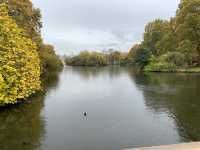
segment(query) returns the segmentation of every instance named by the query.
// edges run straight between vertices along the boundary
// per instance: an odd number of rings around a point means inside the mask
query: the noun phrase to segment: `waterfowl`
[[[82,114],[85,116],[87,116],[87,113],[85,112]]]

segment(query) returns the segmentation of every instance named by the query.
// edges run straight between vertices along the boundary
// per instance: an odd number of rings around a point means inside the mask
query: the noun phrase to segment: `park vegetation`
[[[200,0],[181,0],[177,11],[175,16],[169,20],[163,20],[157,19],[149,23],[145,28],[144,38],[140,46],[133,47],[131,51],[136,51],[134,57],[137,59],[134,59],[137,64],[141,66],[144,70],[149,71],[164,71],[171,72],[182,71],[186,72],[188,70],[200,70],[198,69],[190,69],[193,68],[200,67]]]
[[[65,58],[65,62],[67,65],[74,66],[100,66],[115,65],[119,65],[126,64],[126,57],[127,55],[128,54],[117,51],[112,50],[114,49],[110,49],[110,50],[102,52],[88,51],[84,51],[79,54],[75,56],[70,56]]]
[[[33,94],[41,89],[41,80],[47,76],[49,72],[60,70],[62,67],[62,63],[58,56],[55,54],[53,46],[44,43],[41,36],[40,31],[41,27],[42,27],[40,10],[34,8],[32,2],[29,0],[0,0],[0,105],[10,104],[14,104],[20,101],[25,100]]]
[[[62,62],[56,54],[53,45],[45,44],[41,36],[41,29],[42,27],[40,10],[35,8],[30,0],[0,0],[0,105],[13,104],[26,99],[39,90],[41,90],[41,80],[46,77],[52,72],[61,70],[63,66]],[[181,0],[176,15],[169,20],[165,20],[157,19],[147,24],[145,30],[142,42],[135,45],[126,53],[110,49],[110,50],[102,52],[96,52],[84,51],[75,56],[70,56],[66,57],[65,61],[67,65],[78,66],[95,66],[118,65],[122,65],[137,66],[146,71],[158,71],[175,72],[179,71],[184,72],[200,72],[200,0]]]
[[[151,22],[146,25],[145,30],[143,37],[143,41],[139,44],[135,44],[129,51],[128,53],[122,53],[118,51],[107,53],[102,53],[97,55],[101,55],[101,59],[107,62],[102,65],[111,65],[111,64],[136,66],[146,71],[158,71],[175,72],[179,71],[184,72],[196,72],[199,70],[198,67],[200,67],[200,0],[181,0],[176,15],[169,20],[165,20],[157,19]],[[95,58],[97,59],[100,57],[95,57],[92,59],[87,59],[87,55],[82,55],[82,53],[77,56],[71,57],[67,57],[66,61],[67,65],[82,66],[87,66],[89,63],[89,66],[101,66],[101,64],[93,64]],[[95,55],[98,53],[92,53],[90,55]],[[89,52],[85,53],[89,54]]]

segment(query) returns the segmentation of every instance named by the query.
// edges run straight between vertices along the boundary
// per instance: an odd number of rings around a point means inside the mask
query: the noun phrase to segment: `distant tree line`
[[[65,58],[65,61],[67,65],[76,66],[98,66],[115,65],[121,65],[126,64],[126,59],[127,55],[128,54],[117,51],[112,50],[114,49],[110,49],[110,50],[102,52],[88,51],[84,51],[79,53],[81,54],[74,56],[69,56]]]

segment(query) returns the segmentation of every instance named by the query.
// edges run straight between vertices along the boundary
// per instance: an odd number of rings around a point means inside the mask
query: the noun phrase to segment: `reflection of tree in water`
[[[200,75],[196,74],[147,74],[145,75],[136,75],[132,76],[133,80],[141,91],[143,92],[145,101],[147,107],[156,113],[161,112],[169,113],[170,116],[173,117],[176,122],[179,133],[183,141],[196,141],[200,140],[200,98]]]
[[[31,102],[23,104],[2,110],[0,112],[0,149],[11,150],[21,150],[25,149],[29,150],[33,150],[40,146],[41,138],[43,137],[44,133],[44,121],[41,116],[41,110],[43,106],[43,95],[38,95],[40,96],[35,96]]]
[[[73,72],[78,75],[85,80],[88,80],[94,77],[97,77],[102,74],[106,71],[106,67],[71,67],[72,72]]]
[[[44,137],[45,135],[45,121],[41,114],[43,109],[45,93],[39,93],[31,98],[30,97],[30,101],[23,104],[18,105],[5,108],[0,108],[0,149],[3,150],[34,150],[38,149],[41,145]],[[48,90],[57,85],[58,81],[58,75],[54,74],[53,76],[49,76],[49,80],[45,84],[45,88]]]
[[[48,90],[56,88],[59,82],[59,76],[61,72],[59,71],[54,71],[56,72],[52,72],[47,75],[43,78],[43,85],[45,90]]]
[[[128,68],[128,67],[112,66],[108,66],[110,67],[71,67],[72,71],[79,75],[85,80],[89,80],[95,78],[96,78],[103,75],[108,75],[111,79],[116,78],[118,78],[122,73],[126,73]]]

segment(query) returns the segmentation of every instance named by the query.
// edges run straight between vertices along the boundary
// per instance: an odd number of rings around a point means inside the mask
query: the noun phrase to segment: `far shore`
[[[163,73],[161,72],[166,73],[200,73],[200,67],[184,68],[173,70],[143,70],[138,68],[140,67],[133,66],[131,66],[137,69],[135,70],[141,70],[142,73],[142,71],[145,72],[152,72]],[[129,65],[106,65],[102,66],[98,65],[94,66],[89,65],[91,66],[87,65],[89,66],[85,65],[67,65],[65,66],[76,67],[81,67],[85,68],[83,67],[95,68],[104,67],[115,66],[128,67],[132,67]]]

